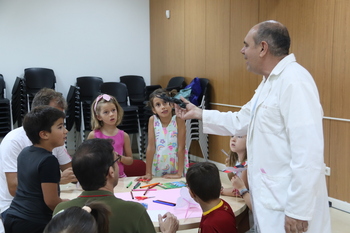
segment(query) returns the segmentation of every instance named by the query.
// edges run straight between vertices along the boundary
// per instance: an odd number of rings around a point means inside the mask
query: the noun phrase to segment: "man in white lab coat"
[[[322,124],[323,112],[317,88],[312,77],[308,71],[296,62],[294,54],[289,54],[290,40],[287,28],[279,22],[273,21],[266,21],[256,25],[249,31],[244,40],[244,46],[241,51],[245,58],[248,70],[257,74],[263,75],[263,79],[251,100],[238,112],[230,112],[224,113],[214,110],[202,110],[187,102],[186,110],[176,106],[176,114],[184,119],[196,118],[202,120],[204,132],[209,134],[226,135],[247,135],[248,167],[248,178],[252,200],[254,216],[257,230],[262,233],[299,232],[326,233],[331,232],[328,198],[325,180],[325,168],[323,154],[324,141]]]

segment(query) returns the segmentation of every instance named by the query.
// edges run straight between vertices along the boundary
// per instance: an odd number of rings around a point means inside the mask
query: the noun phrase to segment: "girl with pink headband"
[[[105,94],[101,94],[96,98],[92,104],[91,111],[91,126],[92,130],[89,134],[87,139],[98,138],[108,139],[112,139],[113,146],[116,153],[118,157],[121,156],[118,163],[119,169],[119,178],[126,177],[124,171],[124,165],[130,165],[133,163],[133,159],[129,135],[125,132],[116,127],[121,123],[123,116],[124,111],[116,99],[112,96]]]

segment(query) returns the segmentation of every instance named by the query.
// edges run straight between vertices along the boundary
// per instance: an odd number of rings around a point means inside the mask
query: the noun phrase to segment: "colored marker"
[[[128,188],[132,185],[132,181],[130,181],[130,183],[125,187]]]
[[[134,198],[132,191],[130,191],[130,193],[133,200]]]
[[[147,189],[143,195],[146,195],[146,193],[160,183],[156,183],[152,185],[147,188]]]
[[[133,189],[133,191],[157,191],[157,189]]]
[[[141,183],[140,182],[139,180],[133,188],[134,189],[135,189],[140,186]]]
[[[166,205],[171,206],[176,206],[176,204],[174,203],[164,201],[158,200],[153,200],[153,202]]]
[[[152,186],[153,187],[154,187],[160,183],[158,182],[159,183],[155,183],[142,186],[139,188],[144,188]]]

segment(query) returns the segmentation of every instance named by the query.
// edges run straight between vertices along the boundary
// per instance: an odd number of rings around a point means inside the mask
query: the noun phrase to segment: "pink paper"
[[[152,198],[140,201],[131,198],[130,192],[120,193],[115,193],[115,196],[119,198],[127,201],[131,201],[148,204],[148,210],[164,210],[168,212],[173,213],[179,219],[181,219],[190,218],[202,217],[202,210],[199,208],[193,208],[193,207],[188,210],[187,217],[186,215],[187,207],[181,208],[175,208],[174,206],[170,206],[156,203],[153,202],[153,200],[160,200],[169,202],[176,203],[178,198],[180,197],[180,188],[175,189],[161,190],[147,192],[147,196],[151,197],[151,196],[156,198]],[[142,196],[143,193],[139,192],[133,192],[133,196]]]

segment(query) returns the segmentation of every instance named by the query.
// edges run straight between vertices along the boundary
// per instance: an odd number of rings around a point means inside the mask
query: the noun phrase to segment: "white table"
[[[231,207],[234,212],[236,217],[238,216],[247,208],[242,198],[238,197],[221,196],[222,199],[229,203]],[[81,188],[74,184],[68,184],[66,185],[61,185],[61,198],[66,199],[73,199],[77,197],[77,196],[81,194],[82,190]],[[136,183],[135,180],[136,177],[126,177],[124,178],[120,178],[118,184],[114,189],[114,192],[117,193],[130,192],[134,184]],[[179,230],[183,230],[195,228],[198,228],[200,223],[201,217],[197,217],[195,218],[179,219],[180,227],[179,225]],[[185,181],[185,178],[177,179],[166,179],[159,177],[155,177],[148,183],[156,183],[158,182],[163,183],[175,181]],[[227,177],[226,173],[220,172],[221,181],[224,187],[231,187],[231,184]],[[155,227],[156,231],[160,232],[159,226],[158,222],[153,222]],[[129,181],[133,181],[133,185],[127,189],[126,186],[131,182]],[[157,186],[156,189],[163,190],[163,189]],[[141,186],[146,184],[142,182]],[[142,195],[142,193],[137,195]]]

